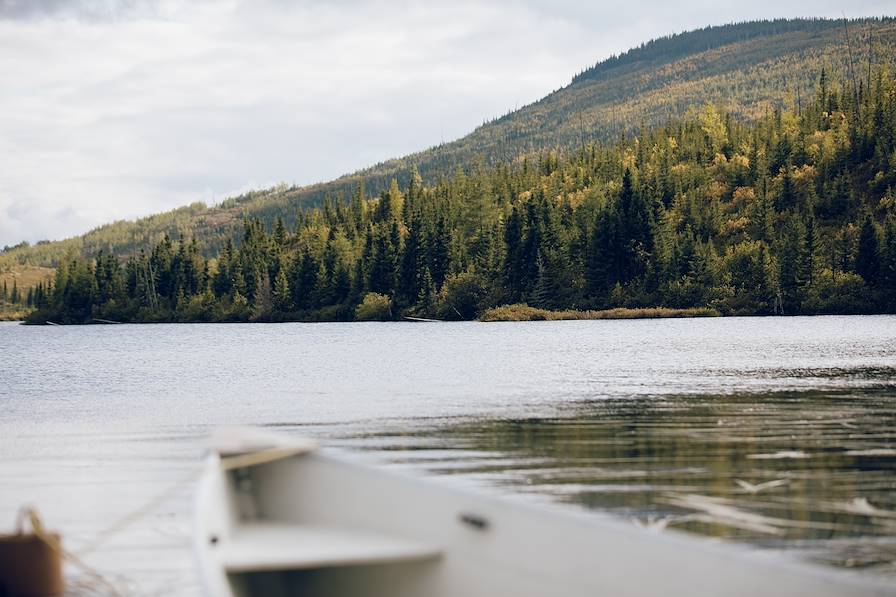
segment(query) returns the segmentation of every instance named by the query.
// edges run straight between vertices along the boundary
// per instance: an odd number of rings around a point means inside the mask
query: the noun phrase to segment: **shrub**
[[[471,320],[475,318],[490,295],[491,287],[480,276],[473,272],[458,273],[447,277],[437,297],[435,308],[437,315],[440,319],[459,320]]]
[[[660,318],[713,317],[721,315],[714,309],[703,307],[684,309],[677,309],[660,307],[644,308],[616,308],[604,310],[590,310],[586,311],[572,310],[553,311],[532,307],[526,304],[515,304],[502,306],[486,310],[482,315],[481,320],[486,322],[513,321],[547,321],[572,320],[627,319]]]
[[[868,311],[869,304],[866,285],[862,277],[854,273],[837,272],[835,276],[830,270],[826,270],[818,277],[803,306],[805,311],[816,313],[860,313]]]
[[[392,299],[387,295],[370,292],[365,295],[362,301],[355,309],[355,319],[358,321],[387,321],[392,319]]]

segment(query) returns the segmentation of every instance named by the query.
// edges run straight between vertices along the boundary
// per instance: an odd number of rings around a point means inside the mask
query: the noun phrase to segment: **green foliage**
[[[388,296],[381,294],[371,292],[366,294],[361,302],[355,309],[355,319],[359,321],[387,321],[392,319],[392,301]]]
[[[808,312],[822,314],[852,314],[873,312],[875,306],[868,301],[866,284],[860,275],[850,272],[842,272],[836,273],[829,270],[822,273],[819,277],[818,283],[812,287],[804,303],[804,307]]]
[[[435,312],[439,319],[454,320],[468,320],[475,319],[485,306],[489,306],[494,297],[494,290],[486,279],[471,270],[463,273],[448,275],[436,299]]]
[[[871,286],[876,286],[879,280],[881,264],[880,251],[880,241],[877,226],[870,216],[865,218],[861,230],[858,243],[855,267],[856,273],[860,275],[865,282]]]

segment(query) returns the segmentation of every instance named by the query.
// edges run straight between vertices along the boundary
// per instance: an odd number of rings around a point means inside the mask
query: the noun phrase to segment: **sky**
[[[76,235],[113,220],[129,219],[200,201],[210,205],[249,189],[324,181],[372,164],[463,136],[482,123],[566,85],[578,70],[655,37],[709,25],[763,18],[806,16],[875,16],[896,13],[891,0],[813,1],[811,15],[803,2],[786,0],[731,3],[705,0],[604,2],[561,0],[495,1],[261,0],[0,0],[0,246]]]

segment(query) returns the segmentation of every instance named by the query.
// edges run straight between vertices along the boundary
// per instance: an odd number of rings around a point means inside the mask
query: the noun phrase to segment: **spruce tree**
[[[782,234],[781,245],[778,252],[779,256],[779,278],[783,307],[786,313],[793,314],[799,312],[803,297],[802,288],[806,282],[807,275],[805,271],[806,262],[805,229],[797,217],[791,217],[786,224]]]
[[[880,271],[880,244],[879,235],[876,224],[869,214],[863,222],[859,237],[858,246],[855,264],[855,270],[865,281],[870,286],[877,286],[878,278]]]
[[[255,286],[256,290],[253,298],[252,309],[252,319],[256,321],[265,321],[270,318],[274,308],[274,304],[270,280],[269,276],[265,273],[258,273]]]
[[[417,312],[423,315],[429,315],[432,313],[435,300],[435,288],[433,280],[428,267],[424,268],[420,278],[418,295],[416,303],[416,308]]]
[[[889,311],[896,309],[896,215],[892,215],[886,219],[884,227],[884,237],[882,255],[882,260],[880,274],[880,280],[885,300],[883,307]]]
[[[273,240],[277,248],[282,250],[286,245],[287,233],[283,218],[278,216],[275,224],[273,236]]]
[[[505,252],[504,273],[504,284],[511,301],[518,301],[523,289],[522,224],[518,209],[514,206],[505,224],[504,231]]]
[[[420,237],[419,228],[416,223],[410,221],[407,235],[403,247],[399,269],[397,288],[397,301],[400,306],[406,306],[415,303],[419,293],[418,281],[420,275],[419,270],[421,264]]]
[[[290,291],[285,267],[281,267],[275,281],[273,298],[274,308],[281,313],[286,313],[292,311],[292,296]]]

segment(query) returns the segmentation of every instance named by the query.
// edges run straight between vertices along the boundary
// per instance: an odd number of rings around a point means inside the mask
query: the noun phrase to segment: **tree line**
[[[489,307],[520,302],[546,309],[600,309],[616,307],[711,307],[725,314],[786,314],[895,312],[896,300],[896,79],[886,67],[836,82],[822,69],[815,93],[788,110],[775,109],[752,121],[740,119],[710,103],[664,125],[570,152],[547,152],[492,166],[482,163],[426,186],[412,169],[403,188],[395,183],[372,198],[361,183],[347,200],[326,199],[321,207],[300,209],[288,227],[280,217],[270,228],[248,217],[240,234],[209,259],[196,238],[165,239],[123,260],[105,251],[92,260],[71,253],[59,264],[53,284],[36,289],[30,320],[78,323],[96,319],[122,321],[254,321],[388,319],[408,315],[446,319],[472,319]]]
[[[43,295],[46,291],[44,284],[40,283],[36,286],[29,286],[23,290],[19,288],[17,280],[13,279],[11,287],[5,279],[0,286],[0,309],[5,307],[23,309],[31,309],[46,303],[45,298]]]

